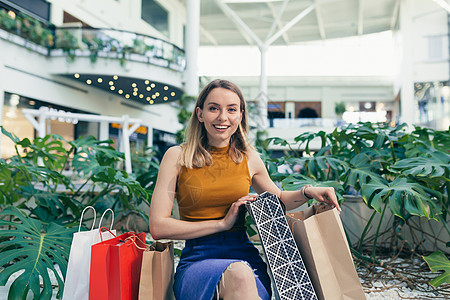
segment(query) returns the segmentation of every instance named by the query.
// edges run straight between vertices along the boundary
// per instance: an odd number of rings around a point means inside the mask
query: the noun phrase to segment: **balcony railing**
[[[0,10],[0,28],[6,32],[0,32],[0,37],[45,55],[54,56],[67,55],[70,60],[74,60],[78,56],[89,57],[93,63],[100,57],[106,57],[119,59],[122,66],[127,61],[135,61],[152,64],[171,69],[180,72],[184,71],[186,64],[184,51],[173,44],[157,38],[128,31],[111,29],[70,27],[56,28],[52,25],[43,23],[24,14],[16,15],[10,15],[4,10]]]

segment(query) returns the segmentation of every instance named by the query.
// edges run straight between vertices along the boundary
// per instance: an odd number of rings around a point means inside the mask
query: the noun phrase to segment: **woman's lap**
[[[217,285],[223,273],[231,263],[242,261],[248,263],[254,271],[259,295],[261,299],[270,299],[271,290],[270,283],[270,279],[267,273],[267,266],[262,260],[257,249],[250,243],[244,230],[240,232],[221,233],[212,237],[201,238],[187,241],[179,264],[175,276],[174,289],[175,295],[178,300],[185,299],[201,299],[210,300],[214,294]]]

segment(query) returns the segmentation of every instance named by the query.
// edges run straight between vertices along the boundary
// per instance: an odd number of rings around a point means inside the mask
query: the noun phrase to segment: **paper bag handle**
[[[141,250],[145,250],[145,251],[149,250],[150,245],[147,245],[146,242],[141,240],[137,234],[132,235],[134,236],[130,236],[125,239],[126,240],[132,240],[133,244],[134,242],[135,247]],[[136,243],[136,239],[140,241],[141,243],[141,244],[145,245],[145,247],[141,247]]]
[[[102,221],[106,213],[109,211],[111,212],[112,220],[111,218],[110,228],[108,229],[112,230],[113,225],[114,221],[114,211],[110,208],[109,208],[105,210],[101,217],[100,221],[99,222],[99,226],[98,226],[100,229],[102,222]]]
[[[101,242],[103,242],[102,233],[102,229],[104,229],[111,233],[114,237],[117,237],[112,231],[105,227],[101,227],[100,226],[99,231]]]
[[[92,224],[91,230],[93,230],[95,224],[96,218],[96,212],[95,208],[91,206],[88,206],[83,209],[80,219],[80,222],[78,232],[80,232],[84,214],[86,210],[90,208],[91,209],[94,211],[94,220]]]

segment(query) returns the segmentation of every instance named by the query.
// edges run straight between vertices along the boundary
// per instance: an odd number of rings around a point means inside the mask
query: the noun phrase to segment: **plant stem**
[[[364,238],[370,226],[373,219],[377,212],[378,211],[374,210],[371,216],[362,233],[359,242],[358,249],[357,251],[361,252],[361,250]]]
[[[375,257],[376,249],[376,245],[379,234],[379,229],[380,231],[381,226],[388,203],[388,201],[385,201],[385,203],[380,219],[375,236],[375,237],[372,250],[372,257]],[[382,198],[384,199],[383,200],[387,197],[386,196]]]
[[[396,161],[396,157],[395,154],[393,141],[390,141],[390,147],[393,160],[394,165]]]

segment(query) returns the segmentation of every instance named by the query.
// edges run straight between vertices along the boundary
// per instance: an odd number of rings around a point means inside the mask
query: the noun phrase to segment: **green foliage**
[[[180,98],[178,102],[179,102],[179,111],[177,115],[178,121],[183,127],[181,130],[177,131],[176,136],[177,143],[182,143],[183,141],[184,143],[186,131],[185,133],[186,128],[188,125],[192,111],[190,107],[195,103],[196,99],[194,96],[189,96],[184,94]]]
[[[445,283],[450,285],[450,261],[443,252],[437,251],[429,255],[423,257],[429,266],[432,272],[443,271],[443,274],[442,274],[430,281],[430,282],[434,287],[438,287],[440,285]]]
[[[124,214],[133,211],[147,219],[147,214],[140,211],[139,207],[143,204],[148,207],[150,196],[154,186],[159,165],[158,161],[153,159],[151,151],[136,163],[138,174],[129,174],[119,168],[125,155],[112,148],[112,140],[100,141],[92,137],[83,137],[70,143],[57,135],[49,135],[31,141],[27,139],[20,140],[17,136],[1,127],[2,133],[8,137],[15,143],[16,155],[6,160],[0,160],[0,212],[3,208],[3,220],[10,216],[8,221],[0,221],[0,285],[4,285],[12,273],[24,269],[25,273],[19,276],[11,287],[10,294],[11,299],[24,298],[31,288],[35,298],[47,299],[47,295],[51,295],[51,285],[48,278],[47,267],[54,272],[54,264],[58,264],[64,277],[72,236],[72,227],[77,226],[81,211],[88,205],[92,205],[99,211],[103,211],[107,208],[112,208],[117,215]],[[44,289],[39,293],[39,275],[44,281]],[[61,293],[64,281],[56,275]]]
[[[0,230],[0,266],[5,267],[0,272],[0,285],[5,285],[11,275],[19,271],[24,270],[13,282],[9,290],[8,299],[25,299],[30,289],[33,294],[35,299],[51,299],[52,293],[52,287],[49,275],[49,271],[53,273],[57,280],[59,292],[58,298],[62,297],[62,292],[64,284],[63,279],[66,273],[68,256],[73,232],[77,229],[69,229],[54,223],[45,223],[28,217],[15,207],[10,206],[3,210],[0,216],[4,217],[8,215],[12,221],[0,220],[0,227],[7,226],[8,229]],[[63,277],[62,278],[54,266],[57,264]],[[40,286],[40,278],[43,282],[43,287]]]
[[[341,101],[342,102],[336,102],[335,105],[335,112],[337,116],[342,116],[343,114],[346,110],[345,103]]]
[[[437,131],[416,126],[412,132],[407,132],[405,123],[392,128],[385,124],[359,123],[337,128],[329,134],[322,131],[316,133],[306,132],[296,137],[293,144],[276,137],[267,139],[259,150],[271,177],[280,182],[285,190],[297,190],[307,183],[316,186],[333,186],[340,202],[344,201],[345,194],[361,196],[368,207],[374,211],[359,240],[359,252],[364,241],[367,230],[372,224],[375,214],[380,214],[380,219],[372,245],[372,256],[374,256],[381,223],[387,208],[395,216],[391,246],[398,248],[403,239],[401,229],[413,215],[423,217],[429,220],[438,220],[449,233],[448,221],[450,201],[450,131]],[[284,147],[286,155],[277,159],[272,158],[267,148],[271,144]],[[301,172],[279,173],[278,166],[286,164],[293,170],[295,165]],[[312,151],[310,146],[313,141],[321,145],[320,149]],[[422,241],[417,241],[418,245],[409,245],[414,252]]]

